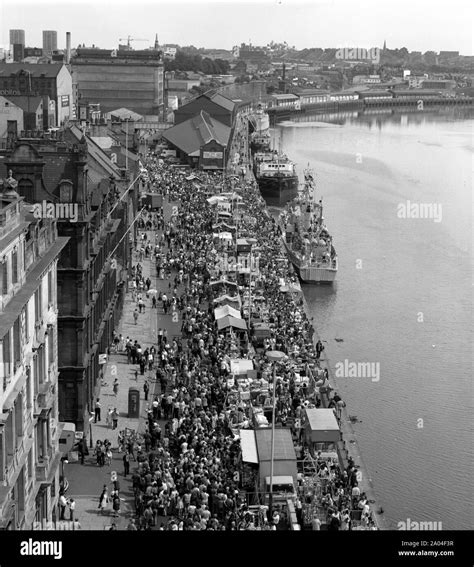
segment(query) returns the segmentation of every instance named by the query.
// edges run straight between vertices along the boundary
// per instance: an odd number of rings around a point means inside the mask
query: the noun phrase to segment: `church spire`
[[[154,49],[157,50],[159,49],[158,36],[157,32],[155,38],[155,40]]]
[[[386,49],[386,40],[384,40],[383,51],[387,50]]]

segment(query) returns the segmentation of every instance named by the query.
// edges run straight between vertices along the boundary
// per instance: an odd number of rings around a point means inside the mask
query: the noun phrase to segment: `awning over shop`
[[[232,327],[243,330],[247,330],[247,325],[245,321],[241,319],[236,318],[229,316],[221,318],[217,322],[218,330],[226,329],[227,328]]]
[[[241,314],[238,310],[228,305],[224,305],[226,306],[217,307],[214,311],[214,315],[216,320],[218,320],[224,317],[229,316],[239,319],[242,319]]]
[[[258,464],[258,457],[257,448],[254,430],[246,430],[240,429],[239,433],[242,455],[242,461],[249,463]]]
[[[239,375],[240,374],[245,374],[249,371],[252,371],[254,368],[253,361],[246,359],[232,359],[230,362],[231,374]]]

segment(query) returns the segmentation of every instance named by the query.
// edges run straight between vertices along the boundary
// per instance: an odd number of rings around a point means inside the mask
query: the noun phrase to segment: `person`
[[[113,385],[113,392],[116,397],[118,395],[119,387],[119,382],[117,378],[115,378]]]
[[[69,503],[69,516],[70,514],[69,520],[73,522],[74,520],[74,515],[76,503],[74,499],[72,498],[70,498]]]
[[[98,508],[100,509],[102,516],[107,506],[109,499],[106,485],[104,485],[103,488],[102,492],[99,498],[99,506]]]
[[[114,430],[117,428],[118,422],[118,415],[117,408],[114,408],[113,412],[112,413],[112,421],[113,425],[112,429]]]
[[[106,464],[111,467],[113,455],[112,452],[111,447],[109,446],[106,451]]]
[[[113,505],[114,515],[116,517],[120,516],[119,515],[120,509],[120,499],[118,493],[119,492],[114,492],[112,507]]]
[[[145,401],[148,401],[149,385],[147,380],[145,380],[143,388],[145,396]]]
[[[126,451],[123,456],[124,470],[124,477],[126,477],[130,472],[130,456],[128,452]]]
[[[100,400],[98,397],[95,404],[95,410],[94,423],[97,423],[97,421],[101,422],[101,407]]]
[[[106,418],[106,422],[107,428],[113,427],[112,426],[112,418],[113,408],[111,407],[109,407]]]
[[[127,531],[137,531],[137,528],[135,524],[135,520],[132,518],[131,518],[127,527]]]
[[[65,512],[67,504],[67,500],[63,492],[60,496],[59,498],[60,514],[60,520],[65,520]]]
[[[138,311],[136,308],[133,313],[133,317],[134,319],[135,325],[137,325],[138,315]]]
[[[312,521],[312,530],[315,531],[320,531],[321,526],[321,522],[319,518],[316,516],[315,516]]]

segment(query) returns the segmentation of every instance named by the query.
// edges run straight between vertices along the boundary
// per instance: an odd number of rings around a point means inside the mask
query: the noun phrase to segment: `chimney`
[[[68,64],[70,63],[71,53],[71,32],[66,32],[66,64]]]

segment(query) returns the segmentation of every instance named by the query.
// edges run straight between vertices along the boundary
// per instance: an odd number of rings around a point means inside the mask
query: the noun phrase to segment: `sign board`
[[[223,157],[223,152],[214,152],[204,151],[203,154],[203,159],[222,159]]]
[[[69,95],[62,95],[61,98],[61,106],[64,107],[69,107]]]
[[[99,365],[103,365],[107,363],[107,354],[99,354]]]

